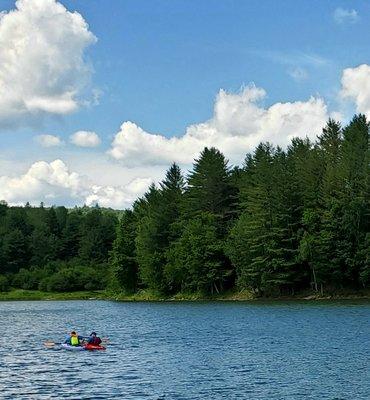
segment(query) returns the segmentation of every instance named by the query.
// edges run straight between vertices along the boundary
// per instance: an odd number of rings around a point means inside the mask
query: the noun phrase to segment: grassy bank
[[[310,301],[321,300],[370,299],[370,290],[360,290],[356,291],[346,290],[332,292],[321,295],[311,291],[306,291],[298,293],[294,295],[269,297],[257,297],[248,291],[231,291],[216,295],[209,296],[205,296],[199,293],[179,293],[173,296],[167,297],[155,292],[147,290],[142,290],[133,294],[120,293],[107,291],[90,291],[68,292],[61,293],[59,292],[47,292],[28,290],[14,289],[7,292],[0,292],[0,301],[42,300],[101,300],[124,301],[132,302],[139,301],[236,301],[266,301],[303,300]]]
[[[333,292],[324,293],[323,295],[310,291],[303,291],[294,295],[289,295],[262,297],[258,297],[251,292],[246,290],[242,291],[230,291],[220,294],[205,296],[200,293],[179,293],[173,296],[168,297],[164,297],[158,293],[145,290],[132,294],[118,293],[111,293],[107,295],[107,298],[118,301],[269,301],[300,300],[313,301],[317,300],[366,299],[370,299],[370,290],[357,290],[359,291],[344,290]]]
[[[6,292],[0,292],[0,301],[31,300],[80,300],[101,299],[106,298],[106,292],[102,291],[90,291],[68,292],[64,293],[56,292],[46,292],[31,290],[16,289]]]

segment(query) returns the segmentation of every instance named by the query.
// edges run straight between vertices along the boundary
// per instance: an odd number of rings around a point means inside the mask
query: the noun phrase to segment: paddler
[[[70,345],[73,346],[81,346],[84,338],[76,333],[76,331],[72,331],[67,337],[65,341],[65,343]]]
[[[102,342],[101,338],[97,336],[96,332],[92,332],[88,340],[88,344],[92,345],[99,346]]]

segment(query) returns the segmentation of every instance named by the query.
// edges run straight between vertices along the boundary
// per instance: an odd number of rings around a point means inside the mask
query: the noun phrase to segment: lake
[[[358,302],[312,302],[236,303],[232,302],[194,303],[122,303],[103,301],[43,301],[37,302],[22,301],[18,302],[0,302],[0,399],[7,399],[219,399],[370,399],[370,304]],[[42,345],[45,340],[61,341],[72,328],[85,335],[94,330],[103,337],[109,337],[111,342],[105,352],[70,352],[56,348],[48,349]]]

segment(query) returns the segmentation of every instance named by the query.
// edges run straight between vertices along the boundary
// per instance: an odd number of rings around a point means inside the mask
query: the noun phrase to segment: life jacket
[[[96,345],[100,345],[102,341],[101,340],[99,337],[93,337],[89,342],[91,343],[89,344]]]
[[[80,342],[78,336],[71,336],[70,341],[72,346],[76,346],[80,345]]]

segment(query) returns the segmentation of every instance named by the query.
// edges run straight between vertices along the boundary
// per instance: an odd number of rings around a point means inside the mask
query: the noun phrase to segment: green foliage
[[[51,292],[60,292],[90,290],[99,290],[105,288],[107,281],[103,274],[94,268],[81,265],[71,267],[62,269],[49,277],[43,279],[38,286],[39,290]]]
[[[109,273],[106,265],[115,235],[117,216],[115,212],[99,209],[76,209],[69,211],[63,207],[51,208],[27,206],[23,207],[8,207],[3,201],[0,205],[0,274],[7,274],[6,281],[14,287],[26,290],[35,290],[41,286],[44,290],[62,290],[69,291],[99,289],[105,287]]]
[[[10,287],[9,283],[9,279],[4,275],[0,275],[0,292],[5,292],[9,291]]]
[[[294,171],[285,153],[267,143],[258,146],[253,156],[247,158],[244,173],[243,184],[240,189],[241,203],[241,214],[237,222],[231,230],[226,248],[229,255],[237,270],[238,278],[238,283],[241,288],[247,287],[256,291],[265,293],[292,289],[298,281],[303,279],[302,272],[297,264],[297,245],[299,238],[300,221],[301,215],[300,199],[297,194],[297,189],[294,179]]]
[[[218,238],[216,218],[213,214],[204,212],[186,222],[181,236],[178,240],[172,243],[167,253],[168,262],[165,268],[165,274],[170,286],[177,291],[191,291],[195,292],[199,291],[206,294],[223,291],[224,281],[232,274],[231,268],[227,269],[225,259],[223,252],[223,242]]]
[[[290,294],[297,290],[310,288],[316,291],[365,287],[370,287],[370,178],[369,125],[364,115],[358,115],[345,127],[330,119],[315,143],[308,139],[294,138],[285,151],[268,143],[261,143],[252,154],[248,154],[242,167],[230,168],[223,154],[215,148],[204,148],[185,180],[178,165],[172,164],[159,186],[151,185],[146,193],[134,203],[133,208],[119,213],[109,209],[83,207],[68,210],[64,207],[9,206],[0,200],[0,290],[6,290],[11,286],[24,290],[65,291],[92,290],[105,288],[109,282],[110,289],[124,292],[155,293],[158,297],[179,292],[212,294],[226,291],[236,284],[239,290],[263,294]]]
[[[214,148],[206,148],[201,153],[199,158],[194,162],[193,170],[189,175],[187,182],[187,188],[184,201],[185,209],[186,214],[191,217],[195,216],[199,213],[208,212],[214,215],[218,220],[217,226],[221,235],[226,234],[227,224],[232,217],[234,212],[236,191],[232,184],[228,163],[223,154],[218,150]]]
[[[138,266],[136,258],[135,249],[136,226],[133,211],[127,210],[123,215],[117,227],[116,237],[113,246],[110,259],[111,277],[112,278],[111,285],[114,289],[122,289],[126,292],[133,292],[136,290],[138,282]]]
[[[63,228],[60,240],[60,255],[62,259],[69,260],[74,258],[78,256],[79,252],[80,244],[82,233],[80,228],[82,224],[83,218],[82,213],[78,210],[72,210],[68,215],[64,228]]]
[[[115,236],[116,217],[108,213],[104,213],[98,208],[94,208],[87,213],[82,220],[81,229],[81,236],[79,246],[79,256],[83,261],[87,262],[91,261],[96,262],[102,262],[107,259]]]
[[[165,292],[171,290],[166,283],[163,270],[166,263],[166,251],[171,242],[177,238],[180,234],[178,223],[180,219],[181,215],[182,200],[184,188],[184,181],[179,167],[174,163],[167,172],[165,179],[161,182],[159,190],[154,186],[150,187],[148,192],[135,204],[134,213],[137,217],[137,226],[135,243],[136,249],[136,256],[139,267],[139,274],[142,284],[154,291]]]
[[[46,264],[43,268],[33,267],[30,269],[22,269],[12,277],[12,286],[18,288],[26,290],[39,290],[51,292],[68,292],[84,290],[99,290],[105,288],[107,282],[106,265],[97,265],[92,267],[81,264],[77,259],[68,263],[57,261]]]
[[[30,254],[29,251],[29,240],[20,229],[16,228],[6,233],[3,237],[2,244],[2,250],[4,261],[3,268],[1,272],[11,272],[9,273],[17,272],[21,268],[27,266],[29,259]]]

